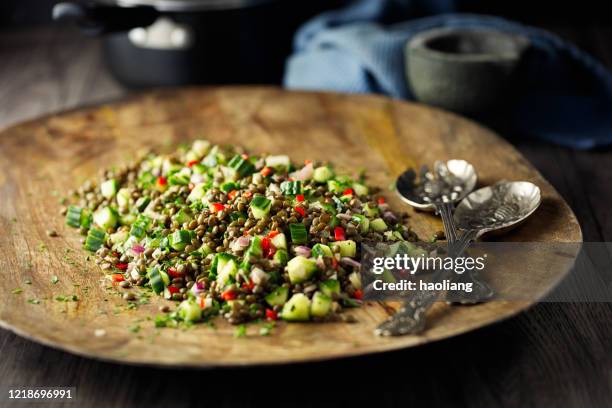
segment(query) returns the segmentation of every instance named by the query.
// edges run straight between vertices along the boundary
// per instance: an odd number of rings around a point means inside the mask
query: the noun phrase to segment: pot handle
[[[158,12],[152,7],[141,6],[133,7],[119,7],[91,4],[87,4],[76,2],[59,2],[53,7],[52,16],[53,20],[58,22],[76,24],[81,31],[88,35],[98,35],[115,32],[126,31],[136,27],[145,27],[154,23],[158,17]]]

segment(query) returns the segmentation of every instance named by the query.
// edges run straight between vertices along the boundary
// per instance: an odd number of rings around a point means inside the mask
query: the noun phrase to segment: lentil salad
[[[330,165],[307,161],[298,166],[285,155],[249,156],[239,147],[214,145],[204,140],[196,140],[191,146],[166,155],[148,153],[119,168],[101,171],[99,181],[87,180],[72,196],[74,204],[63,209],[67,225],[80,229],[85,249],[95,253],[95,261],[107,274],[108,278],[127,291],[124,298],[134,300],[133,286],[146,286],[167,299],[179,302],[175,316],[187,322],[201,321],[220,315],[234,325],[260,319],[295,321],[351,320],[340,313],[346,308],[360,306],[363,297],[359,272],[360,242],[415,241],[417,236],[407,227],[407,216],[393,213],[378,191],[365,185],[364,180],[336,174]]]

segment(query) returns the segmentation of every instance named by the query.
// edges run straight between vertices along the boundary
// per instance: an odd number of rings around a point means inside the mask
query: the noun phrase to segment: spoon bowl
[[[473,166],[465,160],[454,159],[446,162],[436,162],[435,167],[436,177],[426,166],[422,167],[419,174],[414,169],[410,169],[401,174],[396,181],[397,192],[403,201],[415,208],[427,211],[435,211],[435,203],[455,203],[460,201],[474,189],[477,181],[477,175]]]
[[[458,229],[466,231],[478,231],[477,236],[494,231],[499,233],[508,231],[517,226],[530,216],[537,209],[541,202],[541,193],[539,187],[530,182],[522,181],[514,182],[501,182],[477,190],[469,194],[457,205],[454,215],[455,223]]]

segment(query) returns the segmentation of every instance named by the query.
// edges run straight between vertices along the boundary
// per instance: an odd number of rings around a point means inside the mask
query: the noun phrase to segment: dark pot
[[[335,3],[322,0],[303,2],[284,0],[99,0],[87,3],[61,2],[54,7],[53,16],[56,21],[68,21],[76,23],[85,34],[103,36],[105,60],[114,76],[123,84],[129,87],[169,86],[190,84],[249,83],[279,83],[282,76],[285,58],[290,54],[294,32],[304,20]]]

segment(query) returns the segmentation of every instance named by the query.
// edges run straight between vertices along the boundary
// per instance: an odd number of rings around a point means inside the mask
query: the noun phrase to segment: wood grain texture
[[[80,354],[120,362],[178,366],[203,366],[265,364],[315,360],[398,349],[449,337],[511,316],[530,305],[526,302],[495,302],[469,307],[451,307],[441,304],[432,311],[430,328],[422,335],[383,339],[372,335],[373,328],[387,316],[387,310],[376,303],[354,311],[358,324],[280,324],[272,337],[249,336],[246,340],[232,338],[233,328],[219,321],[216,331],[201,325],[191,330],[158,330],[147,320],[164,300],[157,299],[134,310],[125,310],[125,303],[101,282],[101,270],[85,261],[75,232],[63,226],[63,219],[57,215],[59,204],[54,192],[77,186],[85,179],[94,175],[99,167],[126,162],[139,146],[169,146],[204,136],[216,143],[237,143],[256,153],[289,153],[294,160],[332,160],[340,170],[356,172],[365,167],[372,185],[388,186],[406,166],[460,157],[475,164],[483,185],[502,179],[529,180],[541,187],[544,201],[535,216],[506,239],[521,241],[581,241],[581,232],[573,213],[551,186],[516,150],[492,133],[460,117],[429,108],[373,96],[353,96],[318,93],[294,93],[271,88],[197,88],[145,94],[123,102],[46,117],[9,128],[0,134],[0,222],[7,233],[0,238],[0,251],[5,255],[0,261],[0,324],[34,340]],[[442,228],[438,219],[429,214],[411,212],[414,229],[423,238]],[[538,276],[539,269],[516,271],[527,279],[541,278],[543,292],[556,283],[569,270],[570,261],[549,275]],[[76,302],[57,302],[58,295],[78,295]],[[44,231],[50,227],[60,232],[60,238],[47,238]],[[390,194],[390,204],[399,209],[400,201]],[[95,329],[106,329],[106,336],[94,337]],[[50,284],[51,275],[59,275],[60,283]],[[41,305],[26,303],[31,298],[42,299]],[[127,330],[137,324],[141,330],[136,334]],[[25,290],[20,295],[10,293],[16,287]]]

